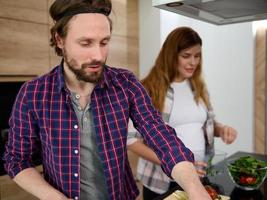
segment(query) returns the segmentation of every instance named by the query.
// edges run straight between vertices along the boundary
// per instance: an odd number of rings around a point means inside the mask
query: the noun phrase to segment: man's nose
[[[102,50],[101,52],[101,47],[98,45],[96,45],[92,50],[91,54],[91,58],[92,60],[101,61],[103,59]]]

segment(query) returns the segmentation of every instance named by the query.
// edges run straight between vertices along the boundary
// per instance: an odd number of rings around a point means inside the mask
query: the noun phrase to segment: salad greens
[[[242,186],[255,187],[259,186],[263,181],[266,175],[267,167],[267,162],[259,160],[251,156],[243,156],[229,163],[228,168],[229,171],[233,179],[236,183],[237,184]]]
[[[212,164],[212,161],[213,157],[210,157],[207,163],[207,167],[205,168],[206,172],[206,175],[210,176],[214,176],[218,174],[219,172],[220,171],[216,170]]]

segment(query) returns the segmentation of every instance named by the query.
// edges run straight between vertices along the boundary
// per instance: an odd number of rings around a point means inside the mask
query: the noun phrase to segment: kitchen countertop
[[[205,182],[209,182],[212,186],[217,187],[218,190],[219,188],[220,194],[224,195],[229,196],[231,200],[267,200],[267,180],[265,180],[261,187],[257,190],[249,191],[245,191],[240,189],[236,187],[235,186],[231,179],[225,166],[223,163],[218,165],[222,172],[217,175],[204,180],[204,185],[206,183]],[[267,155],[266,155],[244,152],[239,151],[230,156],[226,158],[226,160],[234,158],[237,158],[241,156],[248,155],[254,156],[256,158],[262,160],[267,161]],[[156,200],[162,200],[167,197],[173,192],[178,189],[182,189],[178,186],[175,188],[167,193],[155,199]]]

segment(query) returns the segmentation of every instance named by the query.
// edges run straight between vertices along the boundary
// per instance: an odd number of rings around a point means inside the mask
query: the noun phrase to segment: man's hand
[[[189,198],[189,200],[211,200],[211,198],[200,181],[199,177],[197,173],[194,165],[190,162],[186,161],[182,161],[182,162],[177,163],[174,167],[171,174],[174,179],[184,190],[187,194]]]

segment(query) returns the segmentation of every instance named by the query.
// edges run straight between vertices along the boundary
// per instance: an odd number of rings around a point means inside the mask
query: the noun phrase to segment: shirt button
[[[79,96],[81,95],[77,94],[75,95],[76,99],[79,99],[81,97]]]
[[[83,109],[79,106],[78,105],[78,110],[82,110]]]
[[[78,197],[77,196],[73,199],[78,200]]]
[[[74,129],[78,129],[78,125],[74,125]]]
[[[74,151],[75,154],[78,154],[79,151],[76,149]]]
[[[87,121],[87,118],[85,116],[84,121]]]
[[[78,177],[78,173],[74,173],[74,177]]]

